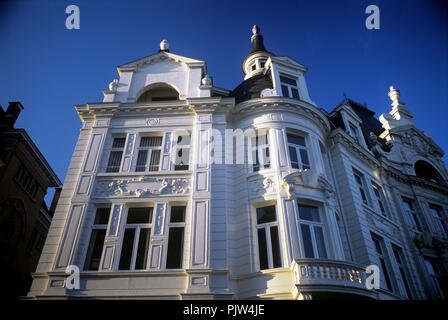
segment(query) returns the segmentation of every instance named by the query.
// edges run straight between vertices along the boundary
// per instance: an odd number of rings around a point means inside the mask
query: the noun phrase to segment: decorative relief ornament
[[[253,195],[260,195],[274,193],[277,191],[275,182],[269,177],[265,177],[261,184],[259,179],[256,180],[251,183],[251,191]]]
[[[95,190],[95,195],[100,197],[109,196],[126,196],[141,197],[154,195],[175,194],[185,194],[190,192],[190,180],[185,178],[173,178],[171,179],[167,178],[139,177],[141,178],[115,180],[111,181],[99,181]]]
[[[147,126],[154,126],[160,124],[160,119],[158,118],[150,118],[149,120],[148,118],[146,122]]]
[[[261,97],[269,97],[276,96],[276,93],[274,89],[265,88],[267,89],[263,89],[260,94]]]

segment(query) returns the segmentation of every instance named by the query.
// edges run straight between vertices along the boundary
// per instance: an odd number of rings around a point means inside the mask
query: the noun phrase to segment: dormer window
[[[280,76],[280,82],[283,96],[298,99],[300,99],[297,82],[297,79],[295,79],[283,76]]]
[[[349,133],[355,140],[359,145],[361,143],[360,140],[357,127],[353,124],[350,121],[349,124]]]
[[[256,70],[256,64],[255,63],[251,66],[251,70],[254,71]]]

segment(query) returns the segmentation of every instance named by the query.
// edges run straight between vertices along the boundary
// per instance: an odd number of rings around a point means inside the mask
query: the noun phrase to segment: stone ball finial
[[[388,94],[389,97],[394,103],[398,103],[400,98],[400,91],[394,88],[394,86],[390,86],[390,90]]]
[[[169,51],[169,43],[168,41],[164,39],[164,41],[163,39],[160,43],[160,50],[163,51]]]
[[[254,25],[252,29],[253,35],[259,34],[260,28],[256,25]]]
[[[212,77],[207,74],[202,79],[201,81],[202,85],[212,85],[213,79],[212,81]]]

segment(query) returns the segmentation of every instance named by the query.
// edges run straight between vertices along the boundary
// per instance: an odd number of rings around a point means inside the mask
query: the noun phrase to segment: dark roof
[[[272,89],[273,87],[272,80],[269,72],[268,74],[259,74],[252,77],[246,80],[245,80],[232,91],[229,96],[231,97],[235,97],[235,103],[237,104],[244,101],[252,99],[259,98],[262,90],[267,88]]]
[[[361,126],[361,130],[363,134],[366,144],[370,149],[371,145],[369,138],[370,132],[373,132],[378,138],[377,140],[380,144],[383,150],[388,151],[389,147],[385,139],[382,139],[378,137],[381,133],[385,130],[382,126],[381,122],[375,117],[375,112],[362,105],[361,104],[349,99],[344,99],[335,109],[344,104],[350,106],[351,108],[357,115],[362,121]],[[339,127],[347,130],[342,120],[342,118],[339,111],[330,117],[330,121],[335,127]]]

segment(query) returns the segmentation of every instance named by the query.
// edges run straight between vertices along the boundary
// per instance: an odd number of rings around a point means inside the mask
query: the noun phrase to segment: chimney
[[[6,111],[1,114],[1,122],[2,126],[6,126],[7,128],[11,129],[13,128],[15,123],[19,116],[20,112],[24,109],[23,105],[19,102],[9,102],[9,105]]]

